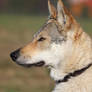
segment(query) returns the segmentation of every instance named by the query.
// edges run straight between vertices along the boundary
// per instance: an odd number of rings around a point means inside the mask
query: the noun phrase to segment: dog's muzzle
[[[30,64],[28,64],[20,62],[17,61],[20,56],[20,50],[22,49],[19,49],[15,51],[10,54],[11,59],[19,65],[26,67],[30,67],[35,66],[36,67],[40,67],[45,65],[45,62],[44,61],[40,61],[36,63]]]
[[[16,61],[20,55],[20,49],[19,49],[15,51],[10,54],[10,58],[11,57],[13,61]]]

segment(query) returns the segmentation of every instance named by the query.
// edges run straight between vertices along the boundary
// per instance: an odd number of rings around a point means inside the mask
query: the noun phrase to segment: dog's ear
[[[56,9],[53,5],[50,0],[48,0],[48,7],[50,15],[50,18],[52,18],[56,19],[57,13]]]
[[[57,14],[58,12],[57,17],[58,21],[64,28],[65,26],[63,25],[68,24],[68,25],[73,21],[73,17],[71,13],[70,14],[70,10],[69,12],[68,10],[64,5],[62,1],[63,0],[58,0],[57,7]]]

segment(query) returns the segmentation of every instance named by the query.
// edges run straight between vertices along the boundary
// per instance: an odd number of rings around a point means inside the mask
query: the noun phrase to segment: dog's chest
[[[58,69],[51,69],[50,74],[51,78],[52,78],[56,81],[62,79],[63,77],[63,73]]]

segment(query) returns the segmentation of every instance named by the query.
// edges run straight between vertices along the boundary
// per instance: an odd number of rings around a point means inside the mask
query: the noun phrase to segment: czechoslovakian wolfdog
[[[91,38],[87,35],[76,21],[74,18],[65,6],[61,0],[58,0],[57,5],[57,10],[50,1],[51,0],[48,0],[48,5],[50,14],[49,18],[43,26],[34,36],[33,40],[27,45],[11,53],[11,55],[10,55],[13,61],[14,61],[18,64],[26,67],[37,66],[45,66],[49,68],[50,70],[50,76],[54,79],[56,84],[55,89],[51,92],[92,92],[92,42]]]

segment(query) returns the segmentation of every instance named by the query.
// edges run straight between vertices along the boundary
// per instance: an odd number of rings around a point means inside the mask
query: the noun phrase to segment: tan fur
[[[34,42],[29,44],[21,49],[21,54],[28,54],[30,56],[36,55],[35,54],[37,51],[37,41]]]
[[[51,14],[50,16],[51,18],[55,18],[56,20],[57,15],[55,7],[51,4],[50,0],[48,0],[48,3],[49,11]]]
[[[20,52],[22,53],[20,54],[28,54],[29,56],[33,56],[47,47],[50,41],[50,39],[47,34],[46,32],[41,32],[37,38],[35,39],[30,43],[22,48]],[[39,39],[42,35],[46,35],[44,36],[48,38],[48,39],[42,43],[40,43],[36,40]]]

